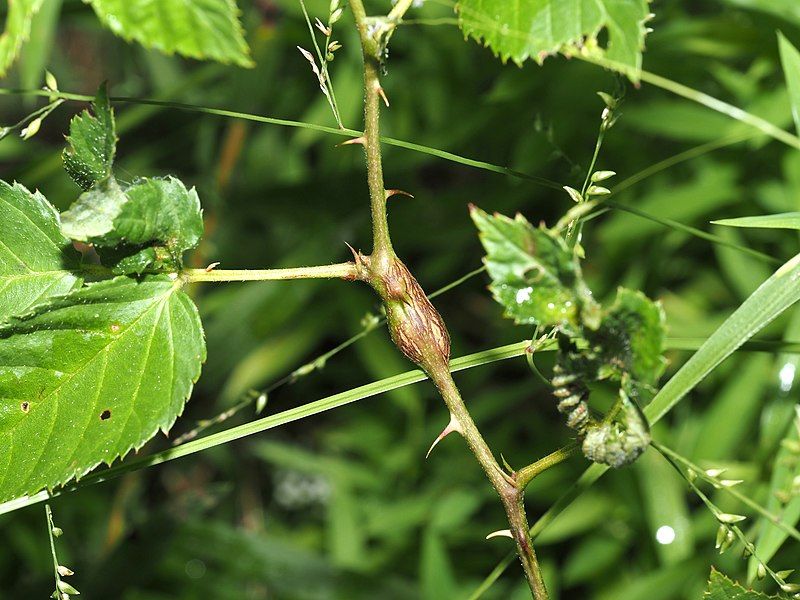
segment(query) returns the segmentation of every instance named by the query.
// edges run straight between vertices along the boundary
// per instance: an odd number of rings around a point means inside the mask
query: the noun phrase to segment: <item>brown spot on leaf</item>
[[[108,420],[111,416],[111,411],[108,409],[106,409],[101,412],[100,417],[101,420]]]
[[[30,408],[30,403],[27,401],[23,401],[20,406],[22,412],[27,414],[29,412]]]

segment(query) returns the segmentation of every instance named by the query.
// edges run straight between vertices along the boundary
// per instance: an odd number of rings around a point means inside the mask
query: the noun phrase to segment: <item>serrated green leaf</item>
[[[663,357],[665,330],[665,317],[661,306],[651,300],[641,292],[619,287],[614,304],[604,311],[600,326],[596,332],[587,332],[590,344],[597,347],[606,364],[620,376],[627,372],[636,382],[651,386],[655,385],[662,373],[665,365]]]
[[[46,305],[23,318],[15,318],[0,327],[0,499],[7,500],[60,485],[87,472],[102,462],[109,463],[142,445],[160,430],[167,431],[181,412],[200,373],[206,350],[195,304],[181,291],[179,282],[161,276],[139,282],[123,277],[92,284]]]
[[[492,282],[490,288],[495,298],[506,310],[506,314],[520,324],[540,325],[545,327],[566,324],[577,325],[580,306],[574,288],[580,281],[580,268],[572,252],[559,236],[543,228],[535,228],[520,214],[514,219],[499,214],[489,215],[477,207],[471,207],[471,216],[480,233],[480,238],[486,252],[485,263]]]
[[[114,115],[109,100],[105,84],[100,88],[92,105],[94,116],[87,110],[74,117],[70,123],[70,132],[67,138],[68,146],[63,153],[63,157],[65,168],[72,179],[84,190],[88,190],[97,183],[106,180],[110,176],[116,149],[116,137]]]
[[[779,596],[770,596],[751,590],[746,589],[739,584],[733,581],[715,569],[712,568],[706,592],[704,593],[703,600],[776,600],[780,598]]]
[[[239,18],[239,11],[234,0],[83,0],[91,5],[102,22],[117,35],[129,41],[134,41],[168,54],[178,53],[194,59],[210,59],[224,63],[232,63],[245,67],[253,67]]]
[[[79,284],[79,279],[73,272],[79,264],[79,255],[60,231],[57,212],[43,196],[37,192],[32,193],[20,184],[9,184],[0,180],[0,322],[13,315],[24,313],[34,305],[52,296],[66,293]]]
[[[110,178],[82,195],[71,208],[62,215],[62,231],[72,239],[91,243],[100,247],[111,247],[123,245],[130,247],[132,251],[122,253],[132,265],[131,270],[141,272],[146,266],[141,260],[155,259],[157,253],[145,250],[144,254],[138,252],[138,247],[149,245],[163,246],[178,260],[184,251],[196,247],[203,233],[203,224],[199,198],[194,188],[188,190],[180,180],[172,177],[160,178],[148,178],[140,180],[123,191],[114,179]]]
[[[800,133],[800,53],[781,32],[778,35],[781,61],[789,93],[792,108],[792,112],[796,128]]]
[[[17,57],[22,46],[29,39],[32,19],[42,5],[44,0],[15,0],[9,2],[4,32],[0,36],[0,77],[4,76]]]
[[[800,212],[789,212],[770,215],[733,218],[712,221],[713,224],[735,227],[746,228],[760,228],[789,229],[800,230]]]
[[[648,13],[647,0],[522,0],[511,2],[504,0],[459,0],[456,6],[459,16],[459,25],[464,33],[485,44],[504,60],[510,59],[519,64],[531,57],[541,63],[547,55],[575,49],[580,45],[585,51],[603,53],[606,58],[638,70],[641,66],[641,57],[646,31],[644,26]],[[597,45],[597,36],[604,27],[608,30],[609,46],[603,51]]]

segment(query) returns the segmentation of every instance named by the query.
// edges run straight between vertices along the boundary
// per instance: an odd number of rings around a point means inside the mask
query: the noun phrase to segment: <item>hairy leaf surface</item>
[[[32,193],[20,184],[9,184],[0,180],[0,322],[15,314],[24,313],[33,305],[55,295],[65,294],[79,283],[79,279],[71,272],[78,266],[79,255],[71,246],[70,241],[60,232],[57,212],[39,192]]]
[[[42,5],[44,0],[14,0],[8,2],[5,27],[4,31],[0,36],[0,77],[4,76],[17,57],[22,46],[29,39],[31,28],[31,21]]]
[[[6,500],[58,486],[91,470],[102,462],[109,463],[146,443],[158,430],[167,431],[183,409],[206,356],[200,320],[193,302],[181,291],[179,283],[164,277],[137,281],[124,277],[88,285],[68,296],[54,300],[24,318],[15,318],[0,327],[0,499]]]
[[[642,293],[625,288],[618,288],[615,301],[603,314],[603,318],[597,332],[587,332],[590,343],[597,345],[606,365],[620,376],[625,373],[629,374],[633,379],[647,385],[655,385],[663,371],[665,365],[663,357],[665,332],[665,318],[662,308]]]
[[[459,16],[459,25],[464,33],[485,44],[504,60],[511,59],[519,64],[531,57],[541,63],[547,55],[583,46],[588,52],[600,52],[608,59],[636,69],[641,68],[641,58],[646,30],[644,26],[649,10],[647,0],[519,0],[511,2],[507,0],[459,0],[456,6]],[[605,50],[599,49],[597,36],[604,27],[608,30],[609,43]]]
[[[93,243],[99,246],[115,246],[120,244],[141,245],[157,242],[179,253],[196,246],[203,234],[202,216],[199,199],[194,188],[188,190],[180,180],[172,177],[142,179],[123,191],[114,180],[83,194],[71,208],[62,215],[62,229],[72,239]]]
[[[98,248],[103,264],[122,274],[142,272],[151,265],[179,268],[183,253],[187,250],[196,247],[203,233],[203,224],[199,198],[193,188],[189,190],[177,179],[170,177],[164,178],[142,179],[123,191],[113,176],[83,194],[71,208],[62,215],[62,231],[72,239],[93,243]]]
[[[129,41],[135,41],[168,54],[178,53],[191,58],[215,60],[224,63],[232,63],[246,67],[252,66],[248,46],[244,38],[238,10],[235,0],[84,0],[91,4],[100,19],[116,34]]]
[[[92,106],[94,115],[87,110],[73,118],[70,124],[70,132],[67,138],[68,146],[63,153],[63,157],[65,168],[72,179],[83,189],[87,190],[97,183],[110,177],[116,149],[116,139],[114,115],[109,100],[105,85],[102,85]]]

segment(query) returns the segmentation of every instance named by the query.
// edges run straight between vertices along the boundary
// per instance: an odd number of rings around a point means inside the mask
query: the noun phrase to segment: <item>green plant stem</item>
[[[368,398],[423,381],[429,377],[421,370],[416,369],[380,380],[241,425],[153,454],[136,458],[110,468],[94,472],[77,481],[52,492],[44,491],[0,504],[0,515],[55,497],[82,489],[90,485],[115,479],[127,473],[154,466],[203,451],[331,410]],[[522,356],[530,342],[524,341],[457,358],[450,362],[450,371],[455,372]],[[552,344],[539,350],[544,352],[554,350],[556,345]]]
[[[700,104],[740,122],[795,149],[800,149],[800,138],[778,127],[764,119],[709,95],[667,78],[645,70],[638,70],[626,65],[597,56],[590,57],[576,53],[573,57],[623,74],[633,79],[637,79],[665,90],[682,97]]]
[[[371,255],[356,261],[362,272],[360,278],[370,283],[384,301],[393,341],[402,352],[426,372],[439,391],[450,413],[450,425],[461,434],[502,501],[530,589],[536,600],[544,600],[548,598],[536,556],[529,535],[522,494],[511,477],[504,473],[471,417],[453,379],[448,362],[449,338],[445,324],[412,275],[397,257],[391,244],[386,207],[387,193],[383,177],[380,130],[380,104],[385,98],[379,79],[382,47],[392,30],[384,31],[372,29],[361,0],[349,0],[361,41],[364,66],[364,134],[360,141],[364,145],[373,229],[373,249]],[[389,16],[390,21],[397,21],[411,5],[411,0],[400,0]]]
[[[518,485],[504,473],[474,422],[455,384],[448,368],[432,370],[429,374],[443,398],[453,420],[457,422],[459,432],[466,441],[470,449],[501,499],[506,512],[512,536],[517,546],[517,552],[533,597],[537,600],[546,600],[548,596],[536,555],[529,533],[529,528],[525,511],[523,494],[524,488]]]
[[[580,454],[580,448],[577,443],[573,443],[559,449],[531,464],[516,471],[515,476],[518,487],[524,490],[531,481],[538,475],[548,469],[572,457]]]
[[[732,487],[721,485],[719,478],[710,476],[699,466],[670,448],[653,440],[652,445],[658,452],[679,462],[696,473],[698,477],[708,482],[758,513],[777,527],[781,529],[791,537],[800,541],[800,532],[789,523],[784,522],[779,516],[771,512],[760,504]]]
[[[279,269],[249,270],[185,269],[179,275],[186,283],[205,282],[263,281],[270,280],[312,279],[319,278],[338,278],[352,280],[357,278],[358,272],[355,264],[350,262],[327,265]]]
[[[52,492],[44,491],[0,504],[0,515],[8,513],[52,498],[79,490],[94,484],[115,479],[125,474],[164,463],[225,444],[358,401],[423,381],[428,377],[422,370],[415,369],[349,390],[204,437],[164,451],[136,458],[110,468],[94,472],[75,482]],[[530,345],[530,339],[519,342],[486,350],[454,359],[450,363],[450,372],[456,372],[518,357],[525,354]],[[591,477],[586,474],[534,524],[531,530],[533,536],[538,535],[573,498],[595,480],[605,470],[600,466],[600,473],[593,467],[589,467]],[[800,353],[800,342],[752,340],[742,345],[740,351]],[[703,344],[703,339],[683,338],[667,338],[666,349],[696,350]],[[537,351],[546,352],[555,350],[555,342],[540,347]]]
[[[53,532],[55,527],[51,509],[49,504],[45,504],[45,509],[49,540],[53,565],[56,588],[57,592],[59,589],[59,584],[61,580],[59,570],[58,571],[59,564],[55,547],[54,536]]]
[[[398,0],[392,9],[387,16],[388,20],[397,23],[402,20],[405,13],[410,9],[413,4],[414,0]]]

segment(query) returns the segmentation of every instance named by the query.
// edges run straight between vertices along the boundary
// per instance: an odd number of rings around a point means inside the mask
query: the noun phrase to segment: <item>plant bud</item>
[[[402,262],[395,256],[385,273],[380,275],[376,288],[384,300],[390,333],[395,344],[407,358],[427,371],[432,368],[448,365],[450,353],[450,339],[445,325],[441,317],[426,296],[420,285]]]
[[[57,587],[59,591],[60,591],[64,594],[75,595],[80,595],[80,592],[70,584],[60,579],[57,583]]]
[[[74,575],[73,571],[67,567],[62,565],[58,565],[57,570],[60,576],[64,577]]]
[[[757,570],[757,577],[759,580],[763,580],[766,576],[766,568],[764,564],[763,563],[759,563]]]
[[[721,523],[729,524],[733,524],[738,523],[745,520],[746,517],[742,515],[731,514],[727,513],[720,513],[717,517]]]
[[[724,542],[728,532],[728,528],[724,525],[720,525],[717,532],[715,543],[715,548],[718,549],[722,546],[723,542]]]

